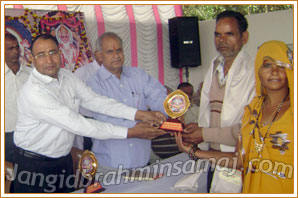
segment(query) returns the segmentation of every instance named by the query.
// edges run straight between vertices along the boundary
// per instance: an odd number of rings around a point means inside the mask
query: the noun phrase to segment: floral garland
[[[67,13],[63,16],[53,17],[42,16],[38,16],[35,12],[26,8],[24,12],[24,15],[14,17],[10,16],[9,15],[8,20],[21,20],[25,27],[30,31],[32,35],[32,39],[36,38],[40,33],[39,30],[38,26],[38,22],[42,19],[50,22],[57,21],[61,21],[65,19],[69,19],[75,17],[75,13]],[[79,16],[79,22],[82,30],[80,34],[79,55],[77,59],[75,67],[73,71],[73,72],[78,68],[80,67],[79,62],[83,61],[83,53],[84,49],[85,49],[87,53],[86,54],[89,62],[93,61],[92,60],[91,50],[88,44],[88,40],[85,27],[84,24],[83,16],[82,12],[77,11],[76,14],[80,15]],[[28,16],[29,14],[32,16],[33,20],[33,26],[31,25],[30,20]],[[51,28],[48,26],[46,26],[45,30],[50,30],[47,28]],[[46,32],[43,28],[42,33],[46,33]]]
[[[24,12],[24,15],[14,17],[10,16],[9,15],[8,20],[22,20],[22,22],[27,29],[30,30],[30,31],[32,35],[32,39],[34,39],[38,34],[39,36],[39,30],[37,26],[37,19],[39,18],[37,14],[27,8],[26,8]],[[33,20],[33,26],[31,26],[29,18],[28,19],[28,14],[30,14],[32,16]]]
[[[82,61],[83,55],[83,53],[82,53],[85,48],[86,52],[90,52],[91,51],[90,47],[89,49],[88,40],[85,27],[84,24],[83,17],[81,12],[78,12],[80,16],[80,20],[79,21],[81,25],[82,30],[80,34],[81,42],[80,40],[79,53],[78,59],[77,63],[78,62]],[[87,53],[88,60],[89,62],[92,61],[92,55],[91,57],[89,53]],[[80,65],[76,64],[74,70],[74,71],[78,68],[80,67],[78,66]]]

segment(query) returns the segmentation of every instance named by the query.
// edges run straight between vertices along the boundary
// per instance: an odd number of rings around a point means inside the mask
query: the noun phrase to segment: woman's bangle
[[[196,161],[197,160],[199,159],[195,156],[195,152],[198,150],[197,145],[192,145],[190,149],[188,154],[189,158]]]
[[[191,154],[192,150],[192,147],[191,145],[189,152],[188,151],[188,156],[191,160],[192,158]]]
[[[192,155],[192,159],[196,161],[197,160],[199,159],[195,156],[195,152],[198,150],[197,145],[193,145],[192,148],[193,148],[192,151],[193,149]]]

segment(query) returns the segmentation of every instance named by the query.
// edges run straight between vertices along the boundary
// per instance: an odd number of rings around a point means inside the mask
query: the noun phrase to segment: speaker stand
[[[189,82],[189,72],[188,67],[185,67],[186,81],[187,82]]]

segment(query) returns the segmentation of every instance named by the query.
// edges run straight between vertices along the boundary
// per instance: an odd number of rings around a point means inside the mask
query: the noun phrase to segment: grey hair
[[[101,52],[102,50],[102,42],[105,37],[111,37],[117,39],[120,43],[121,47],[122,45],[122,40],[116,33],[112,32],[106,32],[102,34],[101,34],[96,41],[95,50]]]

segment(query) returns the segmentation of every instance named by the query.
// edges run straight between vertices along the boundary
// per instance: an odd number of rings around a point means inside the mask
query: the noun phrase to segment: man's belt
[[[29,151],[23,149],[19,147],[15,146],[15,151],[22,156],[33,159],[47,161],[51,161],[59,159],[60,158],[52,158],[42,155]]]

